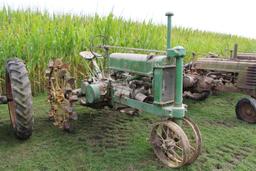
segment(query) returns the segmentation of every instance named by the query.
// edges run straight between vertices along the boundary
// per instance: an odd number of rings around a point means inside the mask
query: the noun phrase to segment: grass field
[[[34,95],[39,95],[34,97],[35,122],[33,136],[27,141],[20,141],[15,138],[11,130],[7,106],[0,106],[0,170],[19,170],[23,171],[38,170],[80,170],[94,170],[123,171],[143,170],[147,171],[154,170],[172,170],[162,165],[156,158],[148,142],[151,126],[160,118],[144,113],[135,117],[109,110],[95,110],[79,106],[75,107],[80,119],[74,122],[75,132],[67,133],[54,127],[47,119],[48,106],[46,94],[40,95],[44,90],[45,83],[44,72],[50,59],[58,57],[62,57],[64,61],[71,64],[71,73],[78,80],[88,73],[88,64],[79,57],[79,52],[88,49],[90,42],[90,38],[99,34],[107,37],[107,44],[161,50],[165,49],[166,25],[156,25],[150,22],[136,22],[129,20],[125,20],[121,17],[114,17],[111,13],[108,17],[90,16],[72,16],[68,15],[52,16],[46,13],[33,12],[29,10],[23,11],[13,11],[7,8],[0,10],[0,95],[4,84],[4,63],[9,57],[18,56],[25,61],[29,72]],[[236,119],[234,109],[235,103],[243,96],[239,94],[231,94],[227,93],[211,97],[205,101],[199,102],[184,100],[189,106],[188,115],[199,125],[203,138],[203,148],[201,156],[191,165],[175,170],[200,170],[204,171],[213,170],[255,170],[256,162],[256,129],[255,125],[245,123]],[[172,37],[173,46],[178,45],[184,46],[188,54],[184,61],[190,61],[192,52],[196,52],[199,58],[211,51],[227,56],[234,43],[238,43],[240,51],[247,52],[256,52],[256,40],[235,36],[200,31],[187,28],[180,28],[174,27]]]
[[[165,50],[166,46],[166,25],[157,25],[151,22],[137,22],[130,20],[125,20],[121,17],[116,17],[111,14],[105,17],[101,17],[96,14],[92,16],[50,15],[47,12],[43,13],[27,10],[15,11],[5,8],[0,11],[0,91],[4,84],[4,64],[7,59],[14,56],[18,56],[26,62],[29,71],[34,95],[44,90],[44,72],[50,59],[58,57],[62,57],[66,62],[71,64],[71,71],[75,78],[80,79],[88,73],[88,66],[79,56],[80,51],[88,49],[90,45],[91,38],[98,35],[104,35],[106,38],[106,44],[128,47],[134,47],[152,49]],[[184,61],[190,61],[192,52],[196,53],[198,58],[210,52],[218,53],[222,55],[229,56],[229,49],[233,48],[234,43],[239,43],[239,51],[248,52],[256,52],[256,40],[240,37],[233,35],[228,35],[195,30],[188,28],[174,27],[172,34],[172,42],[173,46],[180,45],[184,46],[187,51],[187,55]],[[163,19],[165,17],[163,12]],[[175,21],[175,17],[172,19]]]
[[[165,167],[157,160],[148,142],[149,132],[153,123],[160,119],[148,114],[143,113],[135,118],[115,111],[107,110],[95,110],[79,106],[75,106],[79,116],[79,120],[74,122],[75,130],[73,133],[66,133],[54,127],[47,119],[48,106],[45,94],[34,98],[35,123],[33,135],[28,141],[22,141],[16,140],[11,130],[6,106],[0,106],[0,170],[19,170],[23,171],[36,170],[107,170],[125,171],[142,170],[148,171],[152,170],[172,170]],[[185,99],[185,103],[189,105],[189,110],[188,114],[199,126],[201,130],[203,138],[203,148],[201,156],[191,165],[177,170],[200,170],[204,171],[213,170],[254,170],[256,163],[256,129],[255,125],[245,123],[236,119],[234,109],[236,102],[243,96],[239,94],[230,94],[228,93],[210,97],[207,101],[197,102]]]

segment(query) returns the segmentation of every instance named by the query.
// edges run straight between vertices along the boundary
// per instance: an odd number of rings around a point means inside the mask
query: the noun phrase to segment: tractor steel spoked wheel
[[[105,45],[106,45],[107,37],[103,35],[96,35],[98,36],[91,37],[90,44],[90,48],[89,48],[91,53],[96,57],[102,57],[106,56],[108,49]]]
[[[188,117],[184,117],[182,121],[182,128],[183,130],[187,136],[189,140],[190,145],[190,149],[189,156],[188,160],[186,164],[190,164],[194,162],[197,159],[201,152],[202,144],[202,139],[199,127],[189,118]]]
[[[72,90],[74,87],[74,80],[70,75],[68,71],[68,65],[63,63],[60,59],[57,59],[53,61],[50,61],[49,66],[48,64],[49,67],[46,72],[47,83],[48,95],[48,100],[51,106],[50,108],[49,115],[49,119],[53,121],[55,126],[59,126],[57,127],[62,128],[65,130],[69,130],[70,128],[70,124],[69,119],[77,120],[77,116],[75,112],[73,112],[73,103],[77,100],[74,95],[73,96]]]
[[[189,151],[190,151],[188,138],[182,128],[180,127],[175,123],[171,121],[164,121],[156,124],[154,126],[151,133],[150,141],[153,147],[153,149],[155,153],[159,160],[169,167],[173,168],[177,168],[182,166],[187,163],[189,156]]]
[[[240,100],[239,100],[236,106],[236,115],[238,119],[245,121],[249,123],[256,123],[256,100],[252,98],[244,98]]]
[[[11,123],[16,135],[19,139],[26,139],[30,137],[32,133],[33,123],[32,99],[31,87],[26,68],[24,62],[16,58],[7,61],[6,68],[6,92],[8,101],[8,105]]]

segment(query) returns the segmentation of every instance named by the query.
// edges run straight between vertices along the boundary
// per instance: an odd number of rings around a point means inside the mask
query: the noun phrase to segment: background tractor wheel
[[[238,119],[245,121],[249,123],[256,123],[256,100],[252,98],[244,98],[240,100],[239,100],[236,106],[236,115]]]
[[[7,61],[6,68],[6,92],[8,101],[8,105],[11,122],[16,136],[20,139],[27,139],[31,136],[32,132],[33,123],[32,106],[32,98],[31,87],[30,82],[28,77],[28,73],[26,69],[25,64],[19,59],[15,58]]]

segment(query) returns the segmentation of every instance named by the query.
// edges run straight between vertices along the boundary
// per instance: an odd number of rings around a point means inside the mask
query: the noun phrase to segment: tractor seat
[[[79,53],[81,57],[82,57],[87,60],[91,60],[95,57],[99,57],[101,55],[94,52],[93,53],[90,51],[83,51]]]

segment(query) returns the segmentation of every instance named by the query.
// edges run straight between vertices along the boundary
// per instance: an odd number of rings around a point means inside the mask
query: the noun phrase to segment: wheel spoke
[[[181,157],[173,153],[172,155],[170,152],[166,152],[166,154],[168,157],[169,158],[174,161],[178,163],[181,163],[182,162],[182,158],[179,158]],[[173,156],[173,154],[174,154],[174,155]],[[175,158],[175,156],[176,156],[176,157]]]
[[[194,151],[196,151],[196,148],[194,147],[190,144],[190,149]]]
[[[168,166],[174,168],[180,167],[186,163],[187,155],[189,155],[189,142],[187,137],[183,130],[175,123],[171,121],[164,121],[164,122],[156,124],[152,131],[151,136],[151,143],[153,144],[153,148],[155,153],[159,159],[161,161]],[[156,136],[157,138],[158,139],[163,138],[162,144],[159,146],[155,146],[156,140]]]
[[[183,149],[177,144],[176,143],[175,147],[180,150],[182,151]]]
[[[161,133],[160,133],[156,130],[157,135],[159,136],[162,141],[166,140],[162,137],[162,129],[160,129],[161,131]]]
[[[173,156],[179,160],[180,161],[184,160],[183,159],[183,155],[181,156],[178,155],[175,150],[171,149],[170,151],[172,152]],[[183,154],[182,152],[181,154]],[[183,150],[182,151],[183,153]]]
[[[163,125],[162,130],[165,135],[166,139],[167,139],[168,135],[166,132],[165,127]],[[167,127],[167,129],[168,129],[168,128]]]

